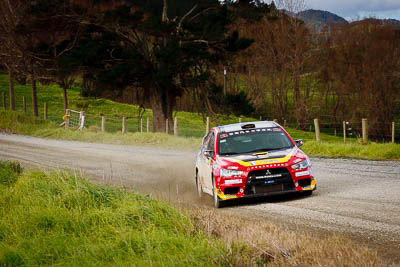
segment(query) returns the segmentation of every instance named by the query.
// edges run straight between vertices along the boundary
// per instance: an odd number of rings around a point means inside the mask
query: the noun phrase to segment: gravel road
[[[362,160],[313,158],[312,162],[319,189],[310,197],[299,197],[295,195],[242,201],[220,211],[223,212],[269,220],[288,226],[289,228],[300,229],[324,236],[333,233],[340,233],[377,249],[380,255],[385,258],[400,264],[400,162],[390,161],[366,161]],[[178,200],[196,204],[194,177],[195,152],[151,147],[111,145],[42,139],[22,136],[0,134],[0,160],[18,160],[24,165],[38,167],[42,169],[67,168],[84,173],[94,180],[126,186],[143,193],[150,194],[172,201]],[[209,198],[202,205],[211,206],[213,201]]]

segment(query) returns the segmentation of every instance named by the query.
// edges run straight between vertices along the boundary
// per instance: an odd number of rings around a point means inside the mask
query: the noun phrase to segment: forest
[[[64,109],[68,109],[68,90],[78,82],[84,96],[106,98],[152,110],[154,130],[160,132],[165,131],[166,118],[171,124],[177,111],[199,112],[216,119],[216,114],[234,114],[286,121],[300,129],[307,129],[315,117],[320,119],[325,127],[338,130],[344,120],[358,126],[363,118],[368,118],[370,137],[380,139],[391,136],[391,123],[400,119],[400,27],[388,21],[369,18],[348,23],[329,24],[317,32],[294,14],[302,11],[302,1],[279,0],[270,4],[255,0],[226,1],[208,0],[36,0],[0,0],[0,71],[9,75],[10,109],[14,108],[14,82],[31,84],[33,114],[38,115],[36,92],[38,83],[45,84],[56,83],[63,89]]]

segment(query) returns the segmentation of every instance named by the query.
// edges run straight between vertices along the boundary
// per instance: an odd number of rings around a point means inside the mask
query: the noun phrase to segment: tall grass
[[[73,266],[266,266],[380,266],[380,261],[375,252],[361,245],[357,245],[345,238],[337,236],[320,239],[306,233],[297,233],[264,221],[246,219],[235,216],[223,215],[205,208],[173,208],[165,203],[121,189],[115,189],[92,184],[78,174],[61,171],[53,172],[49,174],[34,170],[23,173],[16,163],[0,163],[0,174],[13,172],[16,178],[10,183],[0,183],[0,266],[31,266],[48,265]]]
[[[21,175],[15,184],[0,187],[0,266],[28,266],[51,265],[84,266],[123,266],[127,265],[180,266],[190,266],[224,265],[225,255],[230,253],[222,243],[215,239],[207,237],[195,229],[189,218],[184,216],[164,203],[153,200],[148,197],[95,185],[77,175],[64,172],[56,172],[48,174],[37,171],[30,171]]]

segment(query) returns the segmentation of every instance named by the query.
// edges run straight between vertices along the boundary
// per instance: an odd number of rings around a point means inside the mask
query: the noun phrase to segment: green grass
[[[51,265],[74,266],[123,266],[130,265],[149,266],[195,266],[224,265],[224,259],[231,253],[222,242],[206,236],[196,229],[189,218],[166,204],[138,194],[91,184],[88,180],[67,172],[55,172],[48,174],[33,170],[25,173],[16,172],[15,176],[19,176],[18,180],[9,185],[0,184],[0,266],[28,266]],[[0,174],[14,172],[6,163],[0,163]]]
[[[179,120],[179,137],[175,137],[157,133],[142,134],[138,132],[138,106],[117,103],[109,100],[86,98],[80,96],[80,89],[77,84],[68,92],[70,107],[75,110],[83,110],[86,114],[86,130],[79,132],[73,130],[65,131],[58,125],[62,122],[63,110],[61,89],[55,85],[44,86],[38,85],[38,91],[39,107],[43,107],[44,102],[48,102],[48,121],[44,122],[42,118],[44,109],[40,108],[40,115],[38,119],[31,115],[31,109],[29,104],[27,114],[22,112],[22,96],[26,96],[28,105],[30,101],[30,85],[15,84],[16,102],[17,112],[0,111],[0,130],[7,132],[50,138],[81,141],[131,145],[160,145],[168,147],[190,150],[199,149],[201,138],[205,133],[205,124],[203,115],[189,112],[178,112],[177,116]],[[400,144],[384,144],[372,143],[365,145],[361,145],[356,138],[347,138],[347,144],[343,143],[343,137],[321,133],[321,143],[315,142],[314,132],[302,131],[286,127],[288,131],[294,139],[305,139],[303,150],[311,156],[361,158],[365,159],[400,160]],[[239,117],[219,115],[218,122],[222,125],[237,122]],[[8,79],[6,75],[0,75],[0,92],[7,93]],[[121,134],[122,115],[128,117],[127,124],[128,134]],[[106,132],[102,134],[100,130],[101,120],[99,114],[104,113],[106,117]],[[152,117],[151,110],[146,110],[144,118],[149,117],[152,124]],[[244,117],[242,121],[253,121],[256,119]],[[211,121],[211,127],[215,126],[217,122]]]
[[[184,209],[172,207],[168,204],[122,189],[111,188],[93,184],[75,173],[60,171],[45,173],[35,170],[23,172],[18,163],[0,162],[0,178],[10,174],[14,178],[0,181],[0,266],[177,266],[337,266],[380,266],[380,261],[376,253],[363,245],[356,244],[345,238],[333,235],[320,239],[308,233],[290,231],[267,222],[220,214],[215,209],[197,208]]]
[[[201,143],[201,138],[195,137],[177,137],[160,133],[129,133],[125,134],[119,133],[101,132],[98,128],[92,127],[84,131],[68,130],[67,131],[59,127],[54,122],[44,122],[29,115],[22,114],[19,112],[0,111],[0,130],[11,133],[16,133],[46,138],[91,142],[128,145],[153,145],[179,149],[188,150],[195,150],[199,148]],[[388,160],[400,160],[400,145],[391,143],[381,144],[371,142],[365,145],[359,144],[356,139],[348,139],[346,144],[344,144],[342,138],[325,134],[321,134],[322,142],[316,142],[313,133],[291,129],[287,129],[294,139],[305,139],[305,144],[302,148],[308,155],[319,157],[333,157]]]

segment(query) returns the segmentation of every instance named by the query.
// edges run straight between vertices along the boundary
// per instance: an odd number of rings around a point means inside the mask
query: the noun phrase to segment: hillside
[[[298,13],[297,16],[305,22],[309,27],[318,31],[322,30],[324,26],[329,25],[340,23],[345,23],[343,24],[349,23],[345,19],[333,13],[326,11],[310,9]]]

